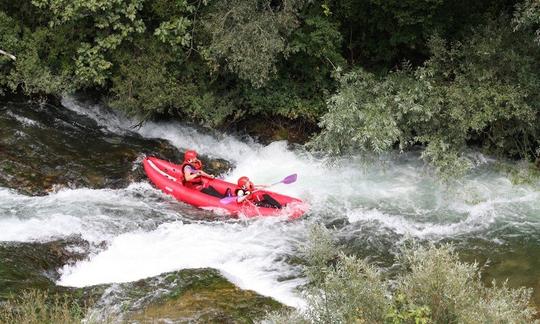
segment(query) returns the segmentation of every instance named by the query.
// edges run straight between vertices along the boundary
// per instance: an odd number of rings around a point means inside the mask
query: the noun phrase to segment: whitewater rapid
[[[306,241],[309,226],[315,222],[334,227],[338,239],[384,253],[409,237],[433,241],[474,237],[503,244],[506,238],[540,232],[540,183],[514,186],[506,176],[494,171],[490,160],[484,159],[470,176],[450,185],[441,183],[429,173],[416,154],[406,154],[367,159],[360,155],[341,158],[320,157],[285,142],[275,142],[267,146],[223,134],[208,134],[175,122],[149,122],[134,130],[129,119],[109,112],[97,105],[84,105],[71,98],[64,98],[63,105],[69,109],[93,119],[107,131],[118,134],[136,132],[144,137],[166,139],[179,148],[192,148],[203,154],[232,161],[234,168],[224,179],[235,181],[239,176],[247,175],[257,183],[272,183],[292,173],[298,173],[298,181],[290,185],[279,185],[275,190],[303,199],[311,205],[310,211],[301,220],[290,222],[279,219],[225,220],[209,216],[210,212],[200,211],[175,201],[152,188],[147,182],[135,183],[124,189],[66,189],[41,197],[28,197],[0,187],[0,241],[45,241],[77,235],[93,243],[106,242],[106,247],[91,254],[88,259],[61,269],[60,285],[80,287],[98,284],[133,281],[180,269],[208,267],[218,269],[223,275],[241,288],[253,290],[291,306],[302,306],[302,298],[297,288],[304,283],[299,266],[287,261],[292,256],[298,256],[299,247]]]

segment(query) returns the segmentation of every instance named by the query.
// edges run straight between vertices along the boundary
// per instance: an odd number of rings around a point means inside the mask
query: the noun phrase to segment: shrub
[[[432,322],[439,323],[531,323],[536,311],[529,306],[532,289],[510,289],[504,284],[498,287],[495,281],[490,288],[482,284],[479,264],[471,264],[459,261],[459,256],[451,245],[443,245],[439,247],[431,245],[426,247],[418,246],[406,249],[400,259],[400,263],[404,265],[408,271],[399,277],[396,283],[396,293],[405,296],[409,305],[425,305],[430,309]]]
[[[538,139],[540,118],[537,108],[540,104],[540,97],[537,90],[539,84],[540,53],[528,33],[512,32],[508,20],[500,19],[473,31],[464,42],[449,44],[439,37],[433,37],[429,44],[432,55],[421,68],[413,69],[407,66],[400,70],[381,77],[360,69],[341,75],[339,90],[327,102],[329,110],[323,117],[320,124],[323,130],[310,144],[317,149],[345,153],[358,150],[367,150],[379,152],[396,148],[405,150],[419,143],[425,147],[422,157],[433,165],[439,173],[448,177],[462,174],[472,165],[465,156],[466,149],[472,145],[479,146],[488,153],[515,158],[534,158],[540,143]],[[509,44],[520,44],[514,48]]]
[[[530,304],[532,290],[523,288],[511,289],[506,284],[498,285],[493,282],[491,287],[487,287],[482,283],[479,265],[462,262],[451,244],[436,246],[432,244],[425,246],[414,245],[404,249],[397,260],[402,269],[401,273],[393,278],[384,277],[381,270],[363,260],[338,252],[327,229],[319,227],[312,231],[311,239],[306,252],[308,264],[305,271],[312,284],[305,290],[307,305],[305,309],[289,313],[271,314],[266,321],[273,323],[298,323],[306,321],[312,323],[507,323],[534,323],[535,310]]]

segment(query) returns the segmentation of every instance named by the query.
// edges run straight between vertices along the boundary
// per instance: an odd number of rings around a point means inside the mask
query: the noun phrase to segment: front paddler
[[[183,175],[183,183],[186,187],[197,190],[202,190],[204,186],[202,177],[215,178],[215,176],[207,173],[202,170],[202,163],[197,157],[197,152],[193,150],[187,150],[184,155],[184,161],[181,168]]]

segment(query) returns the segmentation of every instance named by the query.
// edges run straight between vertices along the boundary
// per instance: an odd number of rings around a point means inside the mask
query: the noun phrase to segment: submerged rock
[[[0,299],[6,298],[11,294],[16,294],[22,290],[34,288],[45,289],[56,291],[55,281],[58,280],[60,275],[58,271],[61,267],[67,264],[72,264],[87,257],[89,252],[90,244],[82,239],[74,237],[75,238],[65,239],[44,243],[36,243],[0,242]]]
[[[132,282],[116,284],[108,284],[79,288],[63,288],[68,294],[81,305],[90,305],[86,317],[91,322],[163,323],[254,323],[257,319],[261,319],[269,312],[283,309],[285,306],[271,298],[262,296],[252,291],[239,289],[222,276],[216,269],[189,269],[166,273],[153,277]]]
[[[290,143],[299,144],[305,144],[313,135],[319,131],[317,124],[313,121],[304,120],[300,118],[296,119],[290,119],[278,117],[275,117],[271,119],[262,119],[258,116],[253,118],[247,118],[243,121],[237,124],[235,128],[237,132],[245,134],[257,139],[257,141],[265,144],[269,144],[272,142],[285,140]]]
[[[77,237],[45,243],[28,243],[8,242],[0,243],[0,302],[25,290],[32,289],[47,290],[49,296],[60,294],[75,301],[89,312],[88,317],[97,322],[115,320],[127,321],[131,323],[144,323],[161,321],[172,322],[190,322],[251,323],[264,316],[267,312],[280,309],[285,306],[270,298],[262,296],[254,292],[240,289],[223,277],[216,269],[189,269],[167,273],[133,282],[117,284],[108,284],[78,288],[57,286],[55,282],[60,278],[60,269],[67,264],[73,264],[88,257],[91,249],[100,247],[93,247],[86,241]]]
[[[99,302],[95,304],[94,314],[90,314],[94,319],[98,313],[105,318],[120,318],[131,323],[166,322],[189,322],[206,323],[210,322],[229,323],[251,323],[262,317],[269,311],[280,309],[285,306],[270,298],[261,296],[254,292],[240,289],[224,278],[216,269],[189,269],[164,274],[130,283],[112,285],[105,293]]]

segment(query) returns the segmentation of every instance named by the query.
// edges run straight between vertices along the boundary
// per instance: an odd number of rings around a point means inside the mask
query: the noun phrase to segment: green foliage
[[[18,54],[25,51],[18,62],[12,62],[2,57],[2,88],[25,90],[27,94],[40,93],[60,94],[90,87],[96,87],[106,94],[112,105],[145,119],[155,115],[168,115],[210,126],[227,125],[246,116],[259,116],[263,118],[278,116],[315,122],[325,109],[324,101],[335,85],[330,75],[335,65],[345,64],[341,56],[341,38],[336,21],[321,17],[321,11],[304,11],[304,0],[294,0],[281,2],[263,1],[212,2],[209,6],[204,0],[194,1],[181,0],[177,1],[151,0],[108,1],[23,0],[7,5],[4,23],[7,29],[0,47]],[[223,20],[225,12],[228,18]]]
[[[287,78],[287,75],[280,76],[279,79],[271,81],[263,88],[244,87],[242,94],[244,98],[244,104],[248,105],[249,115],[262,117],[267,116],[281,116],[290,119],[297,119],[301,118],[315,123],[320,115],[325,111],[324,98],[329,92],[325,89],[311,89],[308,84],[300,84]],[[311,86],[317,88],[316,83]],[[317,90],[321,93],[316,92]]]
[[[107,60],[101,48],[96,46],[93,46],[87,43],[82,43],[80,48],[77,51],[78,56],[75,63],[76,69],[75,75],[76,75],[81,83],[87,85],[95,84],[98,85],[103,85],[109,76],[106,72],[112,67],[112,63]]]
[[[307,252],[308,266],[306,272],[312,284],[306,291],[307,309],[302,311],[274,314],[267,318],[267,322],[276,323],[301,323],[306,321],[312,323],[413,323],[417,324],[434,323],[538,323],[534,320],[535,310],[530,305],[532,290],[523,288],[511,289],[504,284],[499,286],[494,281],[491,287],[487,287],[481,282],[479,265],[461,262],[458,255],[451,245],[432,245],[424,246],[414,245],[403,250],[397,261],[403,270],[394,278],[385,278],[380,270],[363,260],[340,253],[332,241],[330,232],[324,228],[319,227],[313,230]]]
[[[405,250],[399,261],[403,265],[407,268],[408,272],[400,276],[396,282],[396,289],[398,293],[404,295],[410,305],[427,305],[431,312],[431,318],[434,323],[447,323],[451,322],[466,323],[532,323],[535,312],[533,308],[529,306],[532,290],[523,288],[517,289],[509,289],[505,283],[499,287],[494,281],[491,287],[485,287],[481,281],[480,269],[477,264],[469,264],[460,261],[458,255],[450,245],[444,245],[437,248],[433,246],[424,247],[416,246]]]
[[[397,294],[395,298],[394,303],[389,310],[386,315],[386,322],[390,324],[412,323],[419,324],[426,324],[431,323],[431,312],[429,307],[425,306],[407,305],[407,301],[406,296],[401,294]]]
[[[267,116],[277,115],[292,119],[302,119],[315,123],[325,110],[324,100],[334,88],[334,81],[331,75],[335,68],[346,64],[340,53],[342,39],[336,23],[325,17],[319,16],[311,16],[305,13],[307,17],[302,25],[291,35],[287,50],[288,58],[286,62],[277,66],[277,73],[273,80],[269,80],[263,87],[259,88],[244,85],[241,96],[245,98],[245,104],[249,105],[249,111],[250,115]]]
[[[399,91],[398,86],[407,86],[410,82],[396,82],[395,75],[401,79],[402,75],[393,74],[387,79],[381,82],[373,75],[362,70],[358,70],[344,75],[339,78],[340,82],[339,92],[331,97],[328,102],[329,111],[323,116],[320,125],[324,131],[314,139],[313,144],[317,147],[323,148],[333,153],[342,153],[359,148],[372,150],[379,152],[389,149],[402,135],[392,110],[386,108],[394,101],[392,95]]]
[[[518,4],[514,16],[514,20],[513,20],[516,30],[523,29],[532,29],[536,28],[535,32],[536,38],[536,42],[540,44],[540,2],[536,0],[525,0]]]
[[[145,53],[141,55],[130,55],[127,53],[116,58],[118,62],[119,75],[112,79],[112,92],[114,95],[109,103],[113,107],[123,109],[131,115],[137,115],[146,116],[156,113],[164,114],[173,109],[178,98],[181,98],[182,92],[181,85],[177,83],[174,76],[164,63],[172,60],[171,54],[158,48],[159,44],[150,40],[146,40],[147,44],[140,44],[140,49]]]
[[[155,29],[154,34],[159,40],[170,45],[173,50],[177,51],[181,51],[182,49],[192,45],[193,38],[190,29],[193,25],[192,19],[188,16],[197,13],[198,8],[202,5],[206,5],[206,1],[199,0],[198,6],[191,4],[186,0],[174,1],[174,8],[169,8],[169,12],[165,11],[157,6],[160,6],[160,1],[155,1],[156,9],[163,18],[167,17],[169,19],[164,21]]]
[[[155,39],[142,38],[136,40],[137,48],[141,51],[141,55],[134,56],[129,49],[118,53],[113,59],[119,67],[119,74],[112,79],[111,97],[108,103],[113,107],[126,111],[129,115],[136,116],[146,119],[156,114],[177,116],[185,120],[197,122],[206,126],[212,127],[222,124],[227,117],[232,119],[238,114],[237,109],[230,103],[230,99],[226,96],[221,96],[212,85],[205,77],[204,65],[193,65],[189,63],[182,64],[181,72],[173,68],[178,65],[175,53],[163,46]]]
[[[77,50],[75,75],[83,86],[104,85],[109,76],[109,71],[113,64],[106,57],[108,52],[115,49],[125,40],[135,33],[142,33],[145,29],[144,23],[138,15],[143,5],[143,0],[131,0],[127,1],[121,0],[94,0],[90,1],[84,0],[32,0],[32,4],[51,13],[51,19],[49,23],[51,27],[59,25],[68,24],[74,27],[89,24],[92,28],[86,31],[86,38],[92,42],[82,42]]]
[[[292,324],[290,323],[299,324],[309,324],[310,322],[297,312],[290,310],[283,311],[279,311],[268,313],[264,319],[259,322],[265,324]]]
[[[305,316],[311,323],[353,323],[358,319],[362,319],[370,323],[380,322],[384,321],[384,315],[389,304],[385,296],[386,288],[383,283],[381,273],[366,261],[347,256],[337,250],[328,231],[322,227],[313,227],[310,236],[311,245],[306,248],[305,255],[309,266],[306,270],[307,277],[314,285],[306,291],[308,306],[305,312]]]
[[[314,226],[310,228],[309,239],[310,244],[305,246],[303,250],[304,257],[310,266],[305,269],[307,275],[310,281],[319,284],[323,283],[327,275],[326,271],[332,270],[328,267],[332,261],[336,259],[338,252],[335,242],[327,229],[321,226]]]
[[[322,119],[320,125],[324,130],[312,142],[312,146],[336,152],[345,152],[361,149],[379,152],[391,149],[398,145],[402,151],[418,143],[427,146],[422,156],[433,164],[440,173],[446,176],[460,175],[471,165],[464,155],[466,147],[471,143],[479,145],[489,152],[514,157],[533,157],[540,143],[538,139],[540,120],[537,108],[540,104],[537,88],[540,84],[540,53],[532,48],[532,44],[525,42],[527,35],[514,33],[498,20],[474,32],[466,41],[448,46],[441,38],[433,37],[430,42],[431,57],[422,68],[414,69],[408,67],[380,78],[362,70],[354,71],[341,76],[339,92],[328,100],[329,111]],[[520,46],[509,45],[519,40]]]
[[[191,21],[184,17],[180,17],[170,21],[163,22],[155,31],[154,34],[160,40],[165,43],[167,43],[173,47],[177,47],[179,46],[183,47],[188,46],[191,39],[188,29],[191,25]]]
[[[383,322],[389,303],[385,295],[386,289],[380,271],[365,261],[340,254],[338,262],[329,268],[323,268],[326,275],[321,285],[309,291],[306,297],[309,306],[306,311],[306,316],[312,323],[351,323],[361,319],[369,323],[379,323]]]
[[[11,53],[15,53],[17,59],[13,61],[4,56],[0,57],[0,86],[15,91],[20,88],[23,92],[28,94],[40,92],[46,93],[59,94],[73,90],[70,80],[69,74],[64,71],[56,71],[48,61],[49,57],[54,51],[53,47],[57,39],[53,37],[43,28],[39,28],[32,32],[25,27],[19,25],[16,21],[0,11],[0,48],[4,49]]]
[[[483,24],[487,12],[505,13],[512,9],[507,2],[502,1],[480,0],[472,2],[463,0],[431,0],[427,1],[417,0],[374,0],[362,1],[347,0],[343,1],[325,1],[333,15],[341,24],[340,30],[346,42],[346,57],[350,63],[378,70],[382,65],[386,69],[405,59],[419,64],[428,57],[429,51],[427,41],[432,35],[437,34],[446,39],[457,40],[468,34],[471,27]]]
[[[303,0],[280,0],[278,8],[269,0],[258,1],[252,0],[217,1],[203,23],[204,28],[211,37],[210,44],[202,47],[203,57],[207,60],[210,67],[215,70],[223,66],[243,80],[249,81],[255,87],[262,87],[276,72],[276,65],[281,55],[286,55],[286,39],[297,25],[296,13]]]
[[[405,46],[411,47],[424,46],[425,40],[435,29],[436,19],[436,15],[438,11],[442,6],[444,0],[431,0],[425,1],[409,0],[405,1],[401,0],[370,0],[370,5],[375,9],[377,14],[374,18],[379,20],[379,25],[380,31],[388,35],[388,46],[392,47]],[[389,24],[383,27],[380,20],[388,20]]]
[[[340,53],[340,49],[342,42],[342,37],[337,28],[337,24],[324,17],[318,16],[306,18],[303,26],[297,29],[292,37],[288,50],[290,54],[300,53],[318,60],[318,64],[329,64],[334,68],[345,65],[345,62]]]

